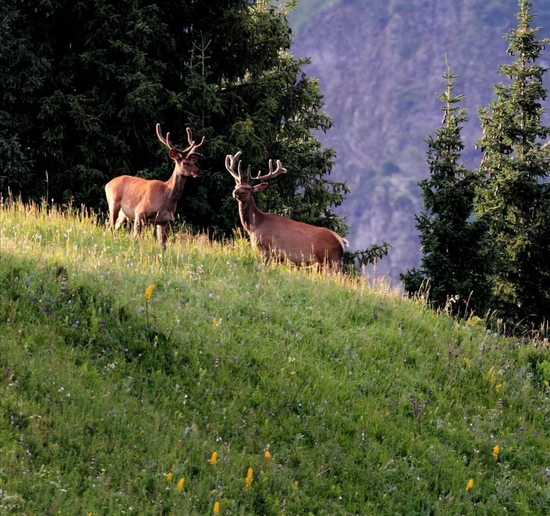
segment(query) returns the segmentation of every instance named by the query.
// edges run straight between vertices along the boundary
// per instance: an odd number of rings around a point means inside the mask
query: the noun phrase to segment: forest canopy
[[[106,212],[104,185],[114,177],[124,174],[166,180],[173,166],[154,132],[158,122],[176,145],[186,145],[186,127],[190,128],[197,139],[206,137],[201,179],[187,181],[177,212],[190,226],[219,235],[229,234],[238,223],[237,207],[231,196],[233,181],[223,167],[225,155],[242,150],[244,162],[256,170],[266,168],[269,159],[280,159],[289,171],[259,201],[262,208],[345,233],[346,225],[332,210],[344,200],[346,184],[329,180],[335,151],[322,148],[312,131],[326,131],[333,124],[323,111],[323,98],[316,80],[307,76],[302,68],[307,61],[295,59],[289,51],[292,40],[286,7],[244,0],[158,1],[37,1],[7,0],[1,4],[0,84],[0,188],[3,196],[10,192],[27,200],[45,200],[61,204],[71,203]]]

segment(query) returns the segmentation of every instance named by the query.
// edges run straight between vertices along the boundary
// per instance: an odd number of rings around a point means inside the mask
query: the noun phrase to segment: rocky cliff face
[[[442,104],[436,95],[445,91],[445,54],[453,72],[459,76],[455,84],[454,94],[464,94],[464,101],[459,105],[467,109],[468,121],[462,132],[465,148],[462,161],[470,168],[477,168],[481,154],[474,148],[476,139],[481,136],[477,110],[488,105],[493,97],[493,84],[508,80],[498,75],[498,66],[511,61],[503,34],[518,24],[515,15],[519,10],[517,0],[317,0],[301,0],[290,19],[295,36],[292,51],[297,58],[311,58],[311,64],[304,67],[307,74],[318,78],[326,103],[324,108],[335,124],[329,133],[317,135],[325,146],[336,149],[337,156],[332,176],[347,183],[352,191],[336,213],[347,218],[350,229],[347,237],[353,250],[388,241],[392,246],[389,255],[376,264],[376,274],[388,275],[395,283],[406,269],[420,265],[421,255],[415,217],[424,208],[418,181],[428,176],[429,170],[426,162],[427,138],[434,135],[442,120]],[[541,26],[540,38],[550,35],[550,9],[545,0],[535,0],[531,12],[537,15],[532,26]],[[547,66],[550,62],[550,49],[539,63]]]

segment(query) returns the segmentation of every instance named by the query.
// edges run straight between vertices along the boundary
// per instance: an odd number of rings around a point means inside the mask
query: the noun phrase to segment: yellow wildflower
[[[217,501],[216,501],[213,508],[213,513],[215,514],[219,514],[220,510],[220,503]]]
[[[214,451],[209,461],[211,465],[216,465],[217,461],[217,459],[218,455],[216,451]]]
[[[167,483],[171,483],[171,482],[173,478],[173,474],[172,472],[168,472],[166,476]]]
[[[183,489],[184,483],[184,479],[183,477],[178,481],[177,486],[177,490],[180,491]]]
[[[250,489],[251,483],[252,485],[253,475],[253,469],[250,467],[249,466],[247,473],[245,484],[246,484],[246,489]]]
[[[144,296],[146,301],[149,301],[151,297],[154,287],[154,285],[152,284],[150,285],[149,285],[145,291],[145,292]]]
[[[495,445],[493,448],[493,450],[492,454],[495,460],[499,460],[498,459],[500,451],[500,449],[499,445]]]
[[[473,479],[469,479],[466,486],[466,491],[468,491],[473,488],[474,484],[474,480]]]
[[[269,450],[266,450],[264,454],[264,458],[267,460],[270,460],[271,458],[271,454]]]

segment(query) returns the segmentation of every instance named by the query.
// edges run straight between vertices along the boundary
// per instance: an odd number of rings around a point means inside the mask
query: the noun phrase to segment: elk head
[[[166,133],[166,138],[163,137],[161,131],[160,124],[158,122],[156,128],[157,137],[161,142],[168,147],[170,157],[175,163],[175,169],[176,173],[183,176],[200,177],[201,172],[196,165],[197,160],[205,156],[197,152],[197,149],[202,146],[205,140],[204,136],[199,144],[196,144],[192,137],[192,133],[190,128],[186,128],[189,145],[187,148],[182,150],[175,147],[170,140],[170,133]]]
[[[268,185],[266,180],[274,178],[282,173],[288,172],[282,165],[280,160],[276,161],[277,168],[273,171],[273,161],[270,159],[268,164],[269,172],[263,175],[259,171],[257,176],[251,176],[251,166],[247,166],[247,176],[245,181],[242,177],[240,156],[241,150],[234,155],[227,155],[225,163],[226,168],[235,180],[236,186],[232,193],[233,197],[238,201],[245,203],[250,200],[253,193],[264,190]],[[236,165],[237,170],[234,169]]]

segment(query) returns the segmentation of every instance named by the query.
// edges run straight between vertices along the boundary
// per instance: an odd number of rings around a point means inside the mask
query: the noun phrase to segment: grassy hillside
[[[369,287],[364,281],[315,274],[283,266],[265,266],[242,238],[221,245],[179,231],[161,255],[150,232],[137,242],[127,234],[106,232],[93,216],[4,202],[0,212],[1,244],[0,277],[0,513],[34,515],[201,515],[504,514],[544,514],[550,511],[549,397],[550,357],[545,347],[497,337],[476,324],[457,324],[387,290]]]

